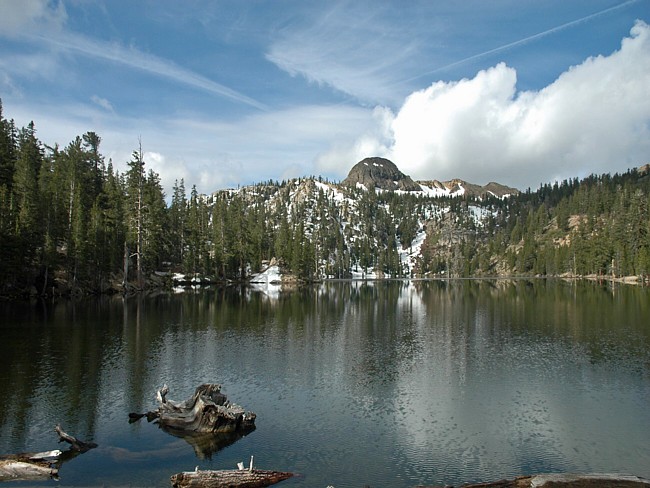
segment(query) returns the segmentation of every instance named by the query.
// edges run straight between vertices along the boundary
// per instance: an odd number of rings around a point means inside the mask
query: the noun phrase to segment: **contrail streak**
[[[426,72],[411,78],[402,81],[402,83],[412,81],[431,74],[446,70],[473,60],[509,49],[547,36],[574,26],[591,20],[595,18],[638,2],[641,0],[628,0],[622,3],[566,23],[516,41],[476,54],[448,64]]]
[[[70,34],[59,37],[47,37],[40,35],[32,36],[38,39],[60,48],[71,51],[77,51],[90,57],[108,60],[157,75],[190,86],[231,99],[238,102],[266,111],[268,107],[258,101],[198,74],[158,57],[135,50],[126,48],[118,44],[101,42],[82,36]]]

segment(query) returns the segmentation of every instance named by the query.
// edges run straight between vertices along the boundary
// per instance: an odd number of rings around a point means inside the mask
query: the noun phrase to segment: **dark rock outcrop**
[[[364,159],[356,164],[350,171],[346,179],[341,182],[342,185],[354,187],[359,183],[368,189],[374,188],[391,191],[399,190],[406,191],[421,191],[421,187],[408,176],[401,172],[394,163],[387,159],[378,157],[370,157]]]
[[[501,198],[510,195],[519,194],[518,190],[495,182],[491,182],[484,186],[470,183],[460,179],[453,179],[448,181],[430,180],[416,182],[409,176],[402,173],[392,161],[379,157],[368,157],[357,163],[350,171],[347,177],[340,183],[345,186],[354,187],[361,184],[367,189],[378,189],[386,191],[394,191],[398,190],[410,192],[418,192],[426,190],[422,186],[436,190],[440,190],[443,195],[456,196],[484,197],[492,195]]]

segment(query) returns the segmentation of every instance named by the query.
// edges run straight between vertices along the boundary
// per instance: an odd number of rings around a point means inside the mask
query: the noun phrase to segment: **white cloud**
[[[196,88],[263,110],[268,109],[265,105],[254,99],[192,71],[186,69],[170,61],[151,54],[146,53],[132,47],[128,48],[118,43],[103,41],[72,33],[66,33],[56,36],[32,35],[33,39],[46,43],[57,49],[73,52],[77,52],[92,58],[104,60],[120,64],[166,78],[182,84]]]
[[[109,112],[114,112],[114,109],[111,103],[107,99],[100,97],[96,95],[91,96],[91,101],[100,107],[104,109]]]
[[[639,21],[617,51],[610,55],[591,58],[565,72],[553,83],[539,91],[518,92],[516,70],[501,63],[467,80],[435,83],[410,95],[398,111],[379,106],[373,110],[363,107],[305,105],[278,111],[251,111],[248,116],[220,121],[214,113],[200,114],[190,110],[183,116],[172,113],[156,118],[129,118],[111,110],[112,102],[97,95],[84,103],[68,104],[54,96],[46,101],[15,97],[3,98],[5,117],[15,118],[19,127],[34,119],[39,137],[49,146],[56,142],[63,146],[89,129],[102,136],[101,152],[122,172],[141,136],[150,167],[159,173],[168,195],[175,179],[184,178],[188,189],[195,183],[201,192],[273,179],[319,174],[334,180],[343,179],[351,167],[364,157],[377,155],[391,158],[405,173],[419,179],[460,177],[480,184],[493,180],[523,188],[563,178],[603,172],[622,171],[650,160],[650,27]],[[182,81],[194,74],[146,54],[120,46],[101,52],[107,44],[97,42],[82,46],[85,37],[64,36],[66,49],[109,60],[125,55],[127,65],[151,62],[148,69]],[[3,74],[3,68],[12,75],[13,58],[0,58],[0,86],[11,87],[12,78]],[[25,72],[36,72],[38,58],[34,56],[29,67],[16,62]]]
[[[316,160],[316,167],[318,171],[323,171],[329,174],[335,174],[343,177],[351,168],[355,164],[366,157],[386,154],[389,150],[389,145],[392,140],[392,130],[391,126],[394,116],[390,109],[383,107],[376,107],[368,118],[365,124],[357,128],[356,132],[351,133],[345,137],[336,138],[326,152],[320,154]],[[360,130],[362,135],[358,136]]]
[[[400,101],[400,93],[397,84],[406,66],[412,66],[418,47],[416,41],[409,31],[403,29],[390,20],[389,5],[341,2],[335,2],[328,12],[324,13],[319,8],[317,15],[303,23],[284,28],[270,46],[266,54],[268,60],[294,77],[298,75],[320,85],[326,85],[363,101],[374,103],[391,103]]]
[[[14,118],[18,126],[24,126],[34,119],[39,139],[48,146],[58,142],[63,148],[77,136],[89,131],[96,131],[102,139],[100,150],[107,162],[111,159],[115,170],[125,171],[133,150],[138,147],[138,139],[141,139],[147,167],[159,173],[166,194],[170,195],[175,180],[184,179],[188,191],[194,183],[200,192],[209,193],[221,188],[234,187],[263,181],[314,175],[320,175],[336,180],[356,162],[344,157],[329,165],[319,166],[317,155],[326,153],[341,140],[352,141],[355,134],[362,134],[378,126],[377,115],[368,109],[348,106],[306,106],[274,112],[256,112],[246,117],[224,123],[209,116],[195,114],[151,120],[146,118],[131,118],[107,111],[96,103],[62,105],[53,100],[51,104],[34,104],[28,100],[9,99],[4,105],[5,117]]]
[[[178,83],[212,93],[261,110],[267,110],[266,106],[259,101],[161,57],[141,51],[134,47],[127,47],[117,42],[107,42],[71,32],[64,28],[67,16],[63,3],[46,0],[28,0],[12,1],[0,1],[0,36],[28,39],[33,42],[48,45],[53,51],[30,56],[24,55],[17,56],[9,62],[0,62],[0,68],[9,73],[34,75],[52,72],[52,66],[58,66],[57,52],[77,53],[92,58],[116,63],[174,81]],[[0,72],[5,78],[10,75]]]
[[[0,3],[0,35],[11,37],[24,34],[26,31],[41,30],[59,30],[65,23],[67,19],[66,11],[62,2],[54,2],[47,0],[22,0],[18,1],[6,0]]]
[[[591,58],[565,72],[552,84],[539,91],[516,93],[516,71],[503,64],[479,72],[474,78],[451,82],[438,82],[425,89],[412,93],[389,123],[390,129],[379,130],[384,136],[374,138],[378,148],[385,147],[385,134],[393,138],[383,155],[389,157],[406,173],[417,179],[446,179],[458,177],[481,184],[493,180],[525,188],[529,186],[535,188],[540,183],[594,173],[624,171],[650,160],[650,26],[639,20],[631,30],[631,36],[624,39],[619,50],[610,55]],[[356,157],[358,144],[368,144],[366,134],[347,147],[347,154]]]

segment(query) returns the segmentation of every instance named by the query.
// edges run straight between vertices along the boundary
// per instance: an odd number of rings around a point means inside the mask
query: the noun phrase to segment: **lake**
[[[61,448],[53,428],[58,422],[67,433],[100,446],[62,465],[59,480],[28,484],[44,486],[168,486],[171,474],[192,469],[230,469],[254,455],[256,467],[296,472],[301,475],[276,486],[335,487],[408,487],[486,481],[541,472],[620,472],[650,478],[650,288],[554,280],[444,280],[428,281],[331,282],[295,290],[223,288],[125,299],[118,297],[52,303],[0,304],[0,454]],[[167,383],[171,400],[185,400],[204,382],[220,383],[229,400],[257,413],[256,430],[236,441],[192,442],[170,435],[145,419],[129,424],[128,413],[155,409],[155,391]]]

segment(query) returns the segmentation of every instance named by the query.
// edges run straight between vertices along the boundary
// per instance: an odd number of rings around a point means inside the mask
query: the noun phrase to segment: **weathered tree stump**
[[[276,471],[252,469],[254,470],[198,470],[194,471],[177,473],[171,477],[171,484],[173,488],[257,488],[266,487],[292,477],[294,473]]]
[[[175,402],[165,398],[170,389],[165,384],[156,394],[159,405],[158,409],[144,414],[128,414],[132,422],[146,415],[149,421],[156,420],[163,427],[187,432],[204,433],[222,433],[248,431],[253,430],[256,417],[254,413],[245,411],[241,406],[229,402],[226,396],[221,391],[221,385],[215,384],[203,384],[196,388],[195,393],[188,399],[183,402]]]

